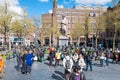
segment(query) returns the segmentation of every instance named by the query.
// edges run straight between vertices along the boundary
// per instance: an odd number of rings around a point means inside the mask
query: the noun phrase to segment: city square
[[[41,63],[39,62],[35,62],[32,67],[33,71],[32,69],[32,74],[28,75],[24,75],[14,69],[14,67],[16,64],[15,59],[10,60],[6,61],[5,75],[6,75],[5,79],[2,80],[10,80],[8,79],[15,80],[64,80],[64,70],[62,66],[60,66],[56,68],[52,67],[50,67],[44,63],[47,63],[45,62]],[[89,72],[85,72],[86,76],[87,79],[85,80],[119,80],[120,76],[119,77],[120,71],[120,64],[110,64],[110,66],[109,67],[105,67],[107,66],[100,68],[102,67],[94,66],[94,68],[93,72],[87,71]]]
[[[120,75],[120,13],[120,0],[82,0],[84,1],[78,0],[30,0],[32,1],[24,0],[0,0],[0,80],[119,80],[120,78],[119,73]]]

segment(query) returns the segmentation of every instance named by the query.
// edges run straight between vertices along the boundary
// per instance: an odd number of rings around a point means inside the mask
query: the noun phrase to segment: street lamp
[[[23,39],[23,44],[25,47],[25,33],[27,24],[25,23],[23,26],[24,30]]]
[[[96,23],[92,21],[91,23],[92,31],[92,47],[93,49],[94,40],[93,38],[94,34],[94,30],[93,32],[94,27],[93,29],[94,26],[92,26]],[[90,17],[95,17],[96,16],[94,12],[90,13],[89,14]]]
[[[93,49],[94,39],[94,28],[95,22],[93,22],[92,24],[91,22],[92,30],[92,47]]]

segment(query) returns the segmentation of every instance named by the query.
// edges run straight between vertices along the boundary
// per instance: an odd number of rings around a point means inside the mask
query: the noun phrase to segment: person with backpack
[[[73,61],[71,57],[70,57],[68,53],[67,53],[64,59],[63,60],[63,66],[65,69],[65,80],[69,80],[70,75],[72,70],[73,65]]]
[[[1,56],[0,59],[0,68],[1,78],[4,78],[4,65],[5,67],[4,61]]]
[[[78,54],[76,50],[72,55],[72,57],[74,65],[75,67],[78,63],[78,57],[79,59]]]
[[[89,51],[86,56],[86,71],[88,71],[88,67],[90,67],[90,71],[92,71],[92,55]]]
[[[81,68],[81,72],[85,67],[86,65],[83,57],[81,53],[79,56],[78,63],[78,64]]]
[[[69,80],[86,80],[85,74],[81,71],[81,67],[80,66],[76,66],[74,70],[73,69],[73,73],[71,73],[70,78]]]

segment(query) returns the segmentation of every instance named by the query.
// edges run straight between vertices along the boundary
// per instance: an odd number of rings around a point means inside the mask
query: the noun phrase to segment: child
[[[70,77],[70,80],[86,80],[85,77],[86,76],[82,73],[84,72],[81,72],[81,67],[79,66],[75,66],[75,68],[73,72]]]

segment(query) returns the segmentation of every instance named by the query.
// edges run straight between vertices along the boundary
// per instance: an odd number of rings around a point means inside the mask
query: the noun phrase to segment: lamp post
[[[93,39],[93,34],[94,36],[93,32],[94,34],[93,27],[95,26],[93,26],[95,22],[91,21],[92,33],[92,49],[93,47],[94,42]],[[95,13],[93,12],[88,14],[90,15],[89,16],[93,18],[94,16],[95,18]]]
[[[93,47],[94,44],[94,36],[95,38],[94,33],[94,28],[95,22],[91,23],[92,25],[91,24],[92,28],[92,49],[94,46]]]
[[[23,40],[23,44],[25,47],[25,40],[26,42],[25,36],[26,32],[25,34],[27,24],[24,24],[23,28],[24,28]]]
[[[11,31],[9,34],[9,51],[11,51]]]

